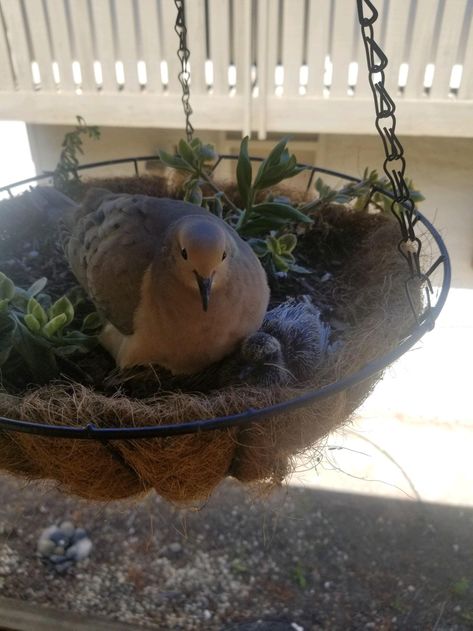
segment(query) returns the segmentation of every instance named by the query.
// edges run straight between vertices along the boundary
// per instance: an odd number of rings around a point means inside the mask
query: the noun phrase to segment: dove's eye
[[[184,248],[181,250],[181,254],[184,260],[187,260],[188,258],[187,250]]]
[[[222,261],[226,259],[227,255],[227,253],[225,252],[223,252],[222,259]]]

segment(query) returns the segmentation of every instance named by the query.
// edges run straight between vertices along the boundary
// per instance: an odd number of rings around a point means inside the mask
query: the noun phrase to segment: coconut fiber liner
[[[202,394],[177,391],[140,399],[127,397],[119,391],[109,397],[81,384],[53,384],[26,391],[21,397],[0,392],[0,414],[12,418],[57,425],[138,426],[206,419],[245,411],[249,408],[262,408],[336,381],[354,372],[368,362],[389,352],[409,333],[415,322],[405,291],[408,266],[397,250],[399,231],[398,223],[388,215],[355,211],[345,206],[329,205],[317,211],[311,231],[301,238],[310,264],[319,269],[335,247],[337,260],[323,296],[315,291],[314,304],[321,300],[330,306],[332,314],[347,323],[340,333],[336,352],[328,354],[313,382],[289,387],[232,386]],[[0,431],[0,469],[28,479],[50,479],[56,481],[62,490],[88,499],[106,501],[139,495],[152,490],[174,503],[206,499],[223,478],[229,476],[264,489],[280,484],[294,468],[296,459],[321,445],[327,434],[345,423],[368,395],[379,378],[379,374],[346,390],[303,407],[249,425],[188,435],[136,440],[91,441],[44,437],[5,431]],[[178,196],[163,177],[142,177],[86,181],[84,187],[99,185],[110,190],[164,196]],[[225,191],[237,201],[234,185],[228,185]]]

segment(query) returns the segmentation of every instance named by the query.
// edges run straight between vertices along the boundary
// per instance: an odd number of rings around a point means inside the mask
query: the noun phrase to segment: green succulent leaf
[[[281,235],[278,239],[279,244],[282,252],[285,253],[292,253],[295,248],[297,244],[297,236],[291,233]]]
[[[88,314],[84,319],[81,327],[82,331],[94,331],[100,329],[103,325],[103,320],[99,313],[95,312],[91,312],[93,313]]]
[[[10,301],[14,297],[15,293],[15,286],[12,280],[7,277],[4,273],[0,272],[0,299],[4,299]]]
[[[251,219],[238,231],[245,237],[257,237],[269,233],[270,231],[283,229],[288,224],[287,219],[275,217],[265,217],[257,216],[253,219]]]
[[[259,190],[273,186],[279,183],[283,180],[295,176],[303,169],[297,166],[297,161],[294,155],[290,155],[286,146],[288,139],[284,138],[276,145],[265,160],[261,163],[253,185],[254,190]]]
[[[160,150],[158,153],[160,159],[164,164],[177,170],[193,173],[195,169],[179,156],[174,156],[170,154],[163,150]]]
[[[192,179],[186,186],[186,190],[184,200],[194,204],[198,206],[201,206],[203,199],[203,195],[202,190],[200,186],[200,181],[197,179]]]
[[[271,259],[277,271],[284,272],[288,272],[291,265],[293,261],[292,261],[285,255],[272,254],[272,258]]]
[[[8,311],[9,301],[10,300],[4,299],[0,299],[0,314],[5,313]]]
[[[64,313],[60,313],[53,317],[47,324],[42,327],[42,333],[47,337],[53,337],[57,333],[61,331],[67,323],[67,315]]]
[[[249,204],[252,178],[252,167],[248,152],[248,146],[249,138],[247,135],[241,142],[239,157],[237,164],[237,169],[236,171],[238,188],[242,201],[243,206],[246,208]]]
[[[281,254],[280,246],[278,240],[275,236],[271,235],[270,235],[266,238],[267,250],[273,254],[277,254],[277,255]]]
[[[301,223],[305,223],[309,224],[314,221],[307,215],[290,205],[273,202],[264,202],[253,206],[253,212],[261,216],[270,217],[275,217],[289,221],[293,221]]]
[[[36,281],[30,286],[26,292],[29,297],[33,297],[43,291],[47,283],[47,279],[46,277],[42,277]]]
[[[40,328],[45,325],[48,321],[48,316],[44,309],[38,301],[33,297],[28,300],[27,306],[27,314],[33,316],[38,323]]]
[[[181,158],[194,169],[198,166],[197,161],[192,148],[184,139],[181,139],[178,144],[178,151]]]
[[[284,137],[276,144],[269,154],[266,160],[268,166],[276,166],[280,161],[285,151],[288,155],[287,147],[286,147],[290,137]]]
[[[53,319],[60,315],[65,315],[64,325],[69,324],[74,318],[74,308],[72,304],[69,299],[65,295],[52,305],[48,311],[49,318]]]
[[[24,321],[29,330],[34,334],[39,334],[41,331],[41,325],[37,318],[31,313],[27,313],[24,317]]]

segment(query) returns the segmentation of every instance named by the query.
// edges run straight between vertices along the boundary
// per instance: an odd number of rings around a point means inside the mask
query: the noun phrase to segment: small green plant
[[[351,182],[338,189],[334,189],[324,182],[320,177],[316,179],[315,186],[318,196],[316,199],[303,206],[303,210],[306,212],[314,211],[323,206],[330,203],[348,204],[354,201],[353,207],[357,210],[365,210],[370,203],[385,213],[391,209],[392,199],[375,190],[382,187],[388,191],[392,190],[391,184],[385,176],[380,177],[377,171],[366,168],[361,178],[360,182]],[[423,201],[425,199],[421,193],[415,189],[411,180],[407,180],[407,184],[409,188],[412,200],[416,203]],[[375,191],[372,195],[373,188]]]
[[[269,274],[312,273],[297,262],[297,234],[301,234],[313,221],[312,216],[321,208],[329,203],[350,204],[355,210],[364,211],[369,207],[375,207],[383,211],[391,210],[391,200],[375,189],[380,188],[391,190],[387,178],[379,176],[376,170],[365,169],[360,182],[350,182],[338,189],[332,188],[319,177],[314,184],[318,196],[309,202],[292,203],[290,199],[272,194],[271,189],[302,171],[304,167],[299,167],[295,156],[289,153],[286,137],[277,143],[266,158],[260,162],[255,174],[249,155],[249,138],[245,137],[241,142],[236,171],[236,177],[240,201],[240,208],[220,190],[212,178],[213,167],[218,159],[218,155],[213,146],[204,144],[197,138],[189,143],[182,139],[178,144],[176,156],[161,151],[159,155],[163,163],[185,174],[184,189],[184,199],[207,209],[228,222],[253,247]],[[414,189],[412,182],[408,181],[412,199],[415,203],[424,199],[420,192]],[[204,196],[205,185],[213,191],[213,195]]]
[[[78,154],[83,155],[83,138],[86,137],[96,140],[100,139],[100,129],[96,126],[88,126],[85,121],[81,116],[77,116],[77,125],[74,130],[65,134],[62,145],[62,148],[59,160],[53,174],[53,183],[55,188],[64,191],[68,189],[68,184],[72,181],[79,182],[80,178],[77,168],[79,164]]]
[[[293,253],[297,244],[297,238],[295,234],[291,233],[286,233],[277,237],[275,232],[271,232],[265,239],[252,238],[248,241],[257,255],[261,260],[266,269],[270,268],[270,271],[274,274],[281,273],[286,273],[290,271],[298,273],[311,273],[311,271],[301,266],[296,264],[296,258]]]
[[[304,569],[300,563],[297,563],[297,564],[294,569],[294,577],[297,584],[301,589],[306,589],[308,585],[308,582],[305,573]]]
[[[184,200],[201,206],[204,199],[202,189],[203,184],[210,181],[210,171],[212,166],[219,156],[211,144],[203,144],[200,139],[196,138],[189,143],[182,138],[178,144],[178,154],[174,156],[162,150],[159,153],[159,157],[164,164],[189,175],[184,183]],[[206,198],[207,203],[211,201],[211,198]]]
[[[455,596],[460,597],[464,597],[469,591],[473,587],[473,583],[466,578],[467,577],[463,577],[455,582],[451,587],[451,591]]]
[[[287,146],[287,139],[282,139],[272,150],[266,159],[262,161],[253,180],[252,165],[248,152],[249,137],[245,137],[241,143],[240,152],[237,164],[237,183],[243,206],[235,225],[236,230],[245,236],[253,236],[262,235],[272,230],[278,231],[293,223],[312,223],[311,218],[299,210],[287,200],[283,202],[270,199],[256,204],[257,195],[262,191],[280,184],[283,180],[293,177],[301,172],[302,168],[297,166],[297,161],[295,155],[290,155]]]
[[[237,557],[237,558],[233,559],[231,563],[231,569],[237,574],[243,574],[247,572],[248,572],[248,565],[241,559]]]
[[[27,290],[16,287],[9,277],[0,272],[0,368],[7,371],[10,360],[16,367],[20,364],[26,368],[36,383],[44,383],[55,377],[59,376],[58,359],[65,359],[75,354],[89,352],[97,343],[97,334],[102,325],[101,317],[94,312],[87,315],[80,324],[73,302],[66,295],[53,302],[43,291],[47,282],[46,278],[39,279]],[[77,294],[72,300],[77,303]]]
[[[301,170],[294,155],[290,155],[287,146],[287,139],[281,140],[261,163],[254,177],[252,165],[248,152],[249,139],[247,137],[242,140],[237,166],[237,182],[242,207],[238,208],[215,184],[212,180],[211,168],[218,156],[212,145],[205,145],[198,139],[194,139],[191,143],[181,140],[178,145],[178,154],[173,156],[163,151],[159,152],[160,158],[166,165],[188,174],[184,184],[184,199],[206,208],[232,225],[241,236],[247,239],[268,270],[273,273],[304,272],[309,271],[296,264],[294,252],[298,239],[291,229],[298,224],[311,224],[313,220],[300,210],[286,198],[268,196],[261,200],[261,193],[298,174]],[[213,196],[204,196],[202,188],[205,183],[215,192]]]

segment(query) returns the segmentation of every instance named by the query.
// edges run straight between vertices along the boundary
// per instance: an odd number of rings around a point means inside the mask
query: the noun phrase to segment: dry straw
[[[131,399],[119,393],[108,397],[82,385],[51,385],[26,392],[22,398],[0,393],[0,414],[12,418],[57,425],[136,426],[206,419],[270,405],[340,379],[354,372],[368,362],[391,351],[411,330],[415,322],[403,288],[408,268],[397,250],[399,230],[396,222],[387,215],[362,213],[341,206],[330,206],[320,211],[315,222],[313,248],[317,248],[320,235],[334,233],[348,244],[326,300],[351,326],[342,333],[343,344],[327,360],[312,383],[290,388],[229,387],[204,395],[175,392],[144,399]],[[56,439],[4,431],[0,432],[0,469],[25,478],[55,480],[63,491],[89,499],[105,501],[143,494],[152,489],[170,501],[183,502],[206,499],[223,478],[230,475],[245,483],[256,483],[266,489],[278,484],[292,471],[297,457],[313,448],[330,432],[347,422],[371,390],[380,374],[342,392],[299,409],[245,427],[211,431],[190,435],[139,440],[116,440],[105,443],[96,441]],[[174,192],[165,189],[162,178],[116,178],[90,182],[114,190],[171,196]],[[229,185],[228,194],[235,190]]]

